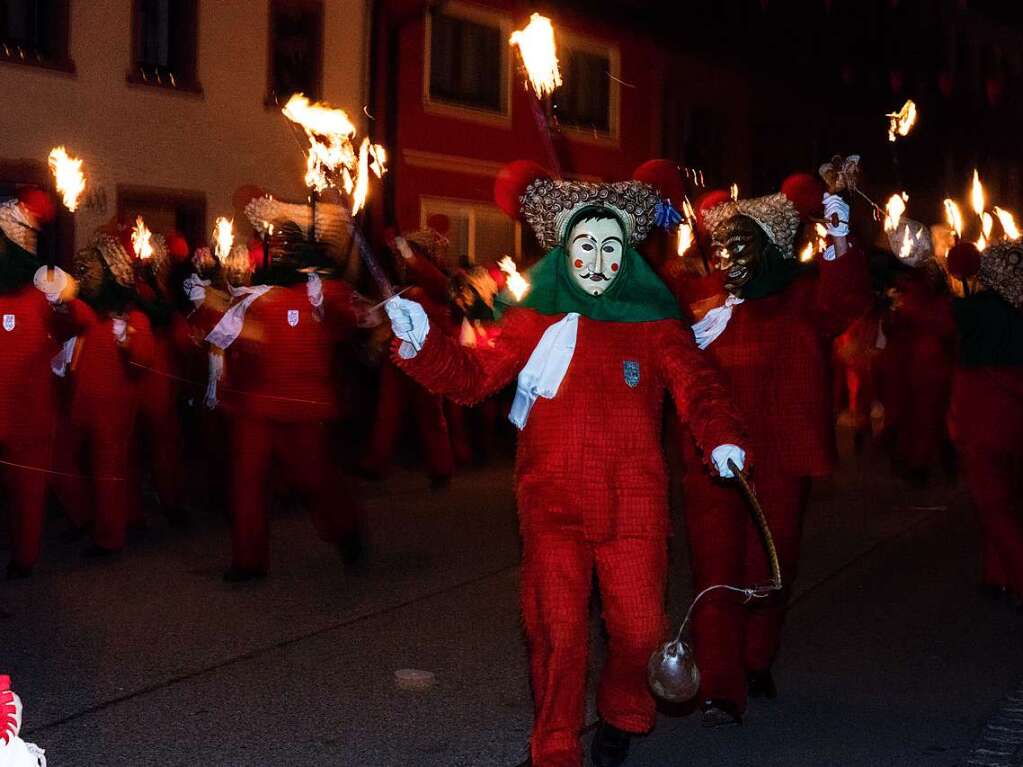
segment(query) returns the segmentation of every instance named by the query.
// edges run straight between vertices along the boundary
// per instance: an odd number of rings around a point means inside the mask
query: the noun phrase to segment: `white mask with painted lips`
[[[591,218],[578,221],[573,227],[568,238],[568,253],[570,272],[576,283],[588,294],[598,296],[604,293],[619,273],[624,253],[624,235],[620,225],[615,219],[601,219]]]

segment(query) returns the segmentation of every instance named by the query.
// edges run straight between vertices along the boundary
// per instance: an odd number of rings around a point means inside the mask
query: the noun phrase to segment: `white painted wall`
[[[77,69],[73,75],[0,62],[0,159],[10,161],[30,159],[44,162],[51,147],[60,143],[85,160],[91,190],[106,189],[106,210],[80,209],[76,216],[76,248],[85,244],[94,229],[116,213],[116,184],[132,184],[206,193],[208,230],[217,214],[232,215],[231,195],[238,186],[252,182],[283,198],[302,198],[304,161],[290,129],[279,112],[264,107],[267,84],[269,0],[200,0],[198,75],[204,94],[199,96],[128,84],[125,77],[131,65],[131,0],[71,0],[70,55]],[[368,10],[367,0],[325,0],[323,98],[347,110],[355,123],[364,122]]]

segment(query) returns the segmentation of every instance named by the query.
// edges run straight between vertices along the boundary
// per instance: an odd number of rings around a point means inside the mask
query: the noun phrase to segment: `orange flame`
[[[216,219],[213,233],[214,247],[214,251],[217,258],[223,263],[227,258],[231,252],[234,242],[233,221],[221,216]]]
[[[64,204],[70,212],[75,212],[78,205],[78,201],[85,188],[86,183],[82,168],[82,160],[73,157],[68,154],[64,146],[59,146],[51,150],[48,159],[50,169],[54,176],[57,189],[62,196]]]
[[[983,214],[985,207],[985,191],[980,181],[978,171],[975,170],[973,176],[970,195],[972,209],[979,217]]]
[[[324,104],[311,102],[303,94],[294,94],[282,110],[285,117],[302,128],[309,141],[305,181],[308,187],[320,192],[332,186],[340,186],[346,194],[353,195],[352,206],[353,215],[364,206],[368,190],[369,172],[380,178],[386,171],[386,152],[382,146],[370,143],[365,137],[357,154],[354,145],[356,129],[344,111]]]
[[[498,263],[499,268],[507,275],[507,286],[509,290],[517,300],[521,300],[531,287],[528,281],[518,273],[517,266],[509,256],[505,256]]]
[[[131,233],[131,241],[136,257],[141,260],[147,260],[152,257],[154,250],[151,242],[152,234],[144,222],[142,217],[138,215],[135,226]]]
[[[550,19],[535,12],[530,18],[529,24],[521,30],[514,31],[508,40],[510,44],[518,47],[527,76],[537,98],[541,98],[553,92],[562,82],[557,56],[554,32]]]
[[[885,206],[886,214],[884,221],[884,230],[889,233],[896,230],[900,220],[906,209],[906,203],[908,200],[908,194],[904,192],[900,194],[892,194]]]
[[[730,195],[732,200],[735,201],[739,199],[739,189],[737,183],[733,182],[730,187]]]
[[[816,253],[815,241],[807,241],[807,242],[803,249],[800,252],[799,257],[799,261],[805,263],[812,261]]]
[[[1020,232],[1017,226],[1012,213],[995,205],[994,211],[1002,228],[1006,238],[1014,240],[1020,238]]]
[[[678,233],[677,254],[682,257],[692,246],[695,239],[693,229],[691,225],[687,223],[679,224]]]
[[[947,222],[954,232],[957,238],[961,238],[963,230],[963,217],[960,208],[956,202],[947,198],[943,201]]]
[[[889,119],[889,127],[888,136],[890,142],[895,142],[899,136],[903,137],[907,136],[914,126],[917,120],[917,108],[915,104],[912,100],[907,100],[900,110],[894,113],[889,113],[886,115]]]

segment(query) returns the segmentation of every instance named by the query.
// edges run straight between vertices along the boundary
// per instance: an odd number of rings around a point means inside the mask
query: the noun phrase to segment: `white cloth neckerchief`
[[[734,307],[744,302],[742,298],[729,294],[723,305],[710,310],[702,319],[691,326],[695,337],[696,344],[701,350],[705,349],[724,332],[732,316]]]
[[[78,338],[75,336],[67,340],[62,346],[60,351],[51,359],[51,369],[55,375],[62,378],[65,376],[73,358],[76,345]]]
[[[509,420],[520,430],[524,428],[536,399],[540,397],[551,399],[556,395],[572,360],[576,344],[579,313],[572,312],[547,328],[518,377],[516,393],[509,414]]]
[[[237,338],[243,329],[245,314],[252,303],[270,290],[273,286],[265,285],[237,288],[229,285],[229,291],[233,297],[245,296],[226,311],[221,319],[206,337],[206,341],[222,350],[228,348]]]

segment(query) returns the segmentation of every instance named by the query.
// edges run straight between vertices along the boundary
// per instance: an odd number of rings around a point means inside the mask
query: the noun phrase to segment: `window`
[[[4,61],[71,71],[75,68],[68,57],[69,0],[0,0],[0,61]]]
[[[124,222],[134,222],[136,216],[142,215],[151,231],[165,235],[175,230],[183,235],[193,248],[207,239],[205,222],[206,214],[206,198],[200,193],[118,185],[117,190],[117,219]]]
[[[421,199],[420,225],[425,227],[429,217],[438,214],[447,216],[451,224],[447,234],[450,244],[448,262],[443,265],[447,268],[455,268],[472,264],[487,264],[499,261],[504,255],[518,256],[520,248],[519,226],[495,206],[459,200],[425,197]]]
[[[322,55],[324,12],[321,0],[271,0],[269,26],[269,78],[267,100],[269,106],[283,105],[294,93],[302,93],[314,100],[321,99],[322,81]]]
[[[201,92],[197,77],[198,0],[134,0],[133,23],[132,69],[128,74],[129,82],[195,92]]]
[[[447,107],[501,119],[510,116],[509,94],[510,64],[507,40],[510,34],[508,23],[500,16],[456,3],[443,5],[443,11],[435,10],[427,16],[425,97],[428,105],[434,107]]]
[[[601,133],[610,133],[610,61],[608,56],[586,51],[567,49],[563,64],[563,83],[556,97],[558,119],[561,124],[586,129],[594,129]]]

